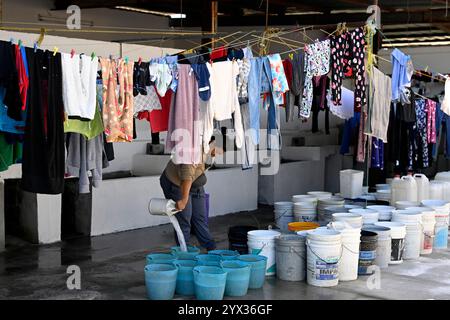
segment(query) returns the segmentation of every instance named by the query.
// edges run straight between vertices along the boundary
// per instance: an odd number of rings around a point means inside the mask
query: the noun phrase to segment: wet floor
[[[16,239],[9,238],[6,252],[0,254],[0,299],[146,299],[144,276],[145,257],[147,253],[168,250],[174,243],[174,235],[170,224],[91,238],[76,238],[52,245],[41,246],[28,244]],[[268,278],[263,289],[250,291],[243,299],[420,299],[450,299],[450,251],[444,250],[414,261],[406,261],[401,265],[390,266],[381,272],[379,282],[374,282],[374,278],[362,277],[355,281],[339,283],[335,288],[320,288],[309,286],[302,282],[289,282]],[[227,232],[230,225],[254,225],[263,228],[269,225],[273,217],[270,207],[264,207],[254,212],[233,214],[210,219],[210,228],[219,248],[226,248],[228,244]],[[66,282],[69,276],[66,272],[69,265],[79,266],[81,273],[81,290],[68,290]],[[174,297],[179,300],[187,297]]]

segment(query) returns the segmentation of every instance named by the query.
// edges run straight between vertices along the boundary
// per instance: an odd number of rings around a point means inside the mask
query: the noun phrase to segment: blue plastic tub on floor
[[[196,256],[196,260],[198,261],[198,265],[203,266],[212,266],[221,267],[222,258],[220,255],[208,254],[201,254]]]
[[[176,266],[165,264],[149,264],[144,268],[145,274],[145,278],[147,293],[148,298],[152,300],[168,300],[173,298],[175,292],[178,270]]]
[[[148,265],[149,264],[165,264],[172,265],[176,258],[173,254],[169,253],[154,253],[147,255],[146,260]]]
[[[195,291],[196,298],[199,300],[222,300],[224,295],[226,283],[227,274],[222,268],[213,266],[196,266],[193,270],[194,277]]]
[[[180,295],[189,296],[193,296],[195,293],[193,269],[197,265],[197,261],[193,260],[177,260],[173,263],[178,269],[177,281],[176,286],[176,293]]]
[[[200,249],[194,246],[189,246],[187,247],[188,251],[186,252],[181,251],[181,249],[179,246],[175,246],[171,248],[172,254],[179,260],[195,260],[195,258],[199,253],[200,255]]]
[[[211,250],[213,251],[209,251],[208,254],[212,254],[221,256],[222,260],[226,261],[227,260],[235,260],[239,256],[239,252],[238,251],[230,250]]]
[[[267,257],[260,255],[249,254],[245,255],[241,255],[238,257],[238,261],[243,261],[249,263],[251,267],[250,280],[249,285],[249,289],[259,289],[264,285],[265,279],[267,261]]]
[[[228,261],[223,261],[222,266],[223,270],[227,272],[227,277],[225,291],[225,296],[240,297],[246,295],[249,287],[251,268],[250,264],[246,262],[237,260],[230,260]]]

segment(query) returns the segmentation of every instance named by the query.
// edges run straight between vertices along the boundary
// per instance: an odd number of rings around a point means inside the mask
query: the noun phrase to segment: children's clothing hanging
[[[392,72],[392,100],[395,102],[409,103],[410,100],[409,95],[409,91],[407,90],[411,85],[411,79],[414,72],[414,69],[411,58],[410,56],[405,54],[398,49],[394,49],[391,54]]]
[[[36,52],[30,47],[26,50],[29,69],[30,89],[23,152],[22,177],[22,188],[30,192],[48,194],[58,194],[63,192],[64,186],[64,174],[65,162],[63,121],[64,117],[64,109],[62,87],[62,78],[61,55],[48,51],[37,50]]]

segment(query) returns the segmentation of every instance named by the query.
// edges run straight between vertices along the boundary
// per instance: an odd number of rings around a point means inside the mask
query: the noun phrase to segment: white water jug
[[[408,175],[401,178],[396,178],[392,181],[391,194],[391,205],[395,205],[396,201],[410,201],[417,202],[417,184],[413,176]]]
[[[417,185],[417,201],[419,201],[419,202],[423,200],[429,199],[429,181],[426,175],[422,174],[415,174],[414,177],[415,180]]]

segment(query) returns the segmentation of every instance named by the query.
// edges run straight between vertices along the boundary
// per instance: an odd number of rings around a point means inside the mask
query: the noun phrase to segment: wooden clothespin
[[[71,58],[73,58],[75,54],[75,50],[73,49],[71,49],[70,55],[71,53]]]
[[[53,56],[56,56],[57,52],[58,52],[59,48],[55,46],[53,50]]]

